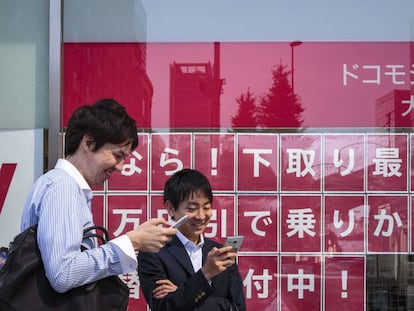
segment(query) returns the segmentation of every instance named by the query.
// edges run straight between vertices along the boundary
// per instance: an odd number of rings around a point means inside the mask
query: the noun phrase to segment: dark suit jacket
[[[242,311],[246,310],[242,280],[236,264],[234,264],[220,274],[213,278],[211,286],[205,278],[200,269],[197,273],[195,273],[190,259],[183,245],[175,235],[170,242],[156,254],[141,252],[138,255],[138,269],[140,285],[146,300],[152,311],[169,311],[212,310],[216,311],[221,310],[237,310]],[[155,280],[168,279],[178,286],[177,290],[160,299],[154,299],[152,295],[152,290],[156,287]],[[222,245],[206,238],[202,250],[203,265],[209,251],[214,247],[221,247]]]

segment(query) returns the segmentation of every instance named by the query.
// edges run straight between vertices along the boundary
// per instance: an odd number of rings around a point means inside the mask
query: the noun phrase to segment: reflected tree
[[[248,90],[246,93],[242,93],[236,100],[238,104],[238,111],[236,115],[231,117],[232,127],[235,128],[256,128],[258,125],[258,112],[257,99],[255,95]]]
[[[259,109],[260,107],[260,112],[258,116],[258,121],[262,127],[266,128],[275,127],[301,128],[303,123],[302,115],[303,109],[299,96],[293,93],[291,85],[288,78],[291,72],[287,70],[287,66],[280,64],[272,71],[272,85],[266,94],[261,99]]]
[[[303,130],[302,126],[303,124],[302,114],[304,111],[299,95],[293,93],[289,78],[291,72],[287,70],[287,67],[280,63],[272,71],[272,84],[268,91],[263,96],[257,97],[249,90],[245,93],[242,93],[236,100],[238,104],[238,113],[231,118],[233,128],[239,131],[244,128],[254,129],[283,128],[293,129],[298,132]]]

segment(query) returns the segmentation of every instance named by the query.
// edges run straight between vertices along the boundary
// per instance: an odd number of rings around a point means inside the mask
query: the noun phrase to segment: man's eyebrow
[[[120,152],[123,156],[125,158],[129,156],[130,155],[122,150]]]
[[[117,154],[123,156],[125,158],[129,156],[129,154],[125,152],[122,148],[116,148],[118,149],[114,149],[111,151],[115,154]]]

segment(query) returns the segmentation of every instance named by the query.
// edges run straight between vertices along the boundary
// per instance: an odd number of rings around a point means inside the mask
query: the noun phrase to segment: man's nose
[[[119,161],[115,166],[115,169],[120,172],[121,172],[123,167],[124,161],[125,160],[123,160]]]
[[[197,210],[196,213],[195,217],[199,219],[203,219],[206,218],[206,213],[207,215],[206,211],[205,211],[201,208]]]

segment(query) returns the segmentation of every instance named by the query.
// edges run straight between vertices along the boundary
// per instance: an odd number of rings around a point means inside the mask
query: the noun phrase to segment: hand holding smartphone
[[[226,241],[224,245],[225,246],[232,246],[233,250],[236,252],[238,252],[240,248],[244,238],[244,236],[240,236],[242,235],[238,236],[231,236],[227,237]]]

